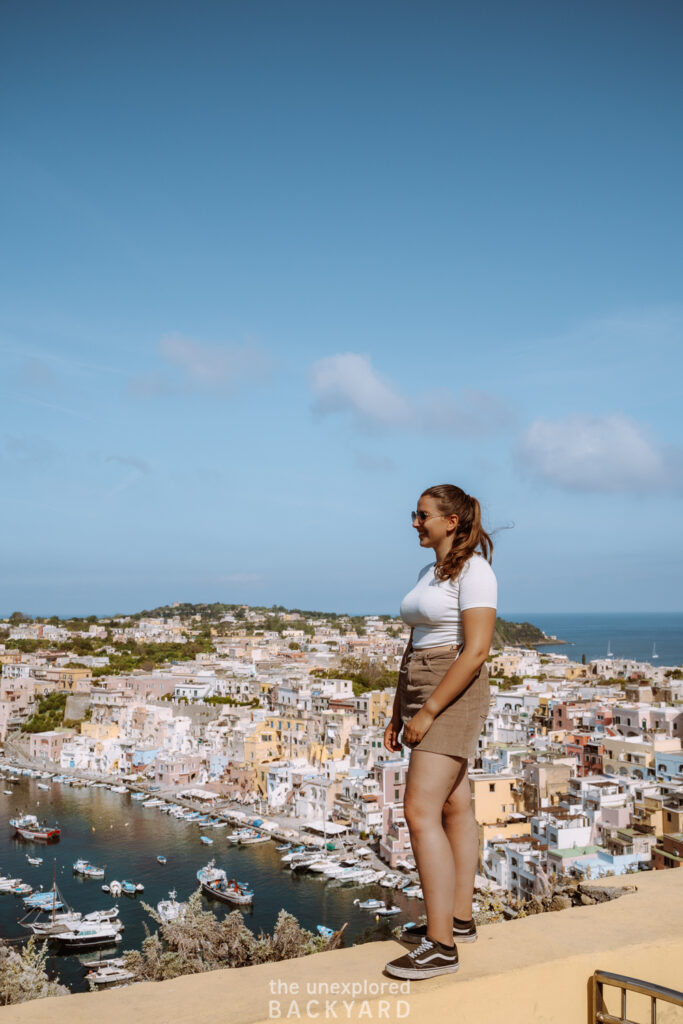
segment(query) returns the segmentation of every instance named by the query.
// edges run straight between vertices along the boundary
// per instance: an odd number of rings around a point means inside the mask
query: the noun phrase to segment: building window
[[[489,783],[489,792],[495,792],[495,783]]]

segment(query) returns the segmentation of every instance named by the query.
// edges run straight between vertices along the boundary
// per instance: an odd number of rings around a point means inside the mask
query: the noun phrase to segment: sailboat
[[[660,657],[659,656],[656,651],[656,644],[653,642],[652,660],[658,659]]]
[[[613,658],[614,656],[613,652],[611,650],[611,645],[610,647],[611,642],[609,639],[608,642],[606,658]]]

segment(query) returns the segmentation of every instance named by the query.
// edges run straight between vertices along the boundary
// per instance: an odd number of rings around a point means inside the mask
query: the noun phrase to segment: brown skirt
[[[487,666],[485,662],[478,673],[467,687],[449,704],[441,711],[421,740],[416,745],[404,744],[411,749],[423,750],[470,759],[476,755],[478,738],[483,730],[489,712],[490,690]],[[449,650],[440,649],[431,654],[429,648],[412,652],[399,676],[399,687],[401,719],[404,724],[418,712],[441,681],[461,648],[455,645]]]

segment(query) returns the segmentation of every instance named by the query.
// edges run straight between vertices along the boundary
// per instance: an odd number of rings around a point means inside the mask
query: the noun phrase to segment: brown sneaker
[[[449,947],[429,937],[425,936],[417,947],[401,957],[387,963],[384,968],[389,974],[395,977],[416,980],[433,977],[443,974],[456,972],[459,967],[458,955],[456,946]]]

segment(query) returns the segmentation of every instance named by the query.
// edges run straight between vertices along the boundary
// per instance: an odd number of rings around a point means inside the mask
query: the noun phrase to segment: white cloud
[[[314,364],[310,373],[311,385],[316,399],[314,409],[319,414],[351,411],[362,424],[388,426],[407,425],[411,417],[411,403],[378,374],[374,370],[368,357],[354,353],[343,353],[324,358]]]
[[[375,370],[369,357],[355,353],[343,353],[321,359],[310,368],[310,383],[315,398],[314,411],[320,415],[348,412],[361,428],[410,428],[421,433],[447,433],[460,436],[494,432],[510,419],[508,412],[498,398],[481,392],[462,392],[458,394],[444,388],[411,396],[405,394]]]
[[[263,379],[268,374],[268,360],[265,353],[250,343],[239,346],[218,346],[205,344],[177,334],[167,334],[159,342],[159,351],[166,361],[180,370],[188,381],[203,390],[222,392],[229,390],[239,381],[248,378]]]
[[[518,463],[523,470],[553,485],[574,490],[608,493],[646,493],[652,491],[680,491],[683,480],[683,454],[680,450],[662,445],[650,437],[645,427],[629,417],[619,414],[599,416],[581,414],[555,420],[537,419],[522,435],[517,452]]]

